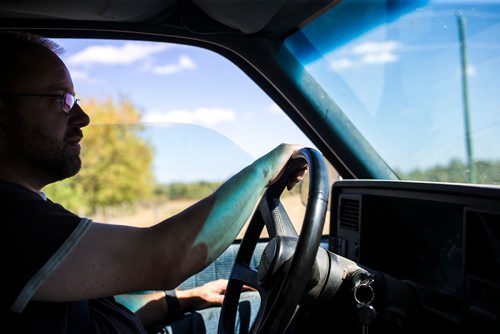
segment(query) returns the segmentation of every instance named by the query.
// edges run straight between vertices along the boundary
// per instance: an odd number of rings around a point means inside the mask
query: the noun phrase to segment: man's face
[[[89,118],[78,105],[75,105],[69,114],[62,111],[61,100],[56,97],[12,96],[10,100],[8,111],[8,126],[5,130],[10,152],[32,168],[37,174],[43,177],[42,183],[49,183],[75,175],[81,167],[80,152],[80,141],[83,137],[81,128],[89,124]],[[73,83],[67,69],[57,56],[44,49],[37,49],[21,55],[20,62],[29,61],[22,71],[16,72],[16,78],[10,91],[14,93],[41,94],[53,94],[74,93]]]
[[[57,134],[58,130],[52,131],[41,124],[35,124],[21,114],[14,114],[10,139],[12,144],[12,148],[16,150],[21,157],[28,162],[46,172],[54,181],[63,179],[74,175],[79,171],[81,166],[79,141],[82,137],[81,130],[75,128],[68,132],[62,139]],[[64,139],[72,138],[73,142]]]

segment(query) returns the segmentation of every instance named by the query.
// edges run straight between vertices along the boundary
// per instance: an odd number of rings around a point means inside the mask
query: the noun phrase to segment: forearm
[[[155,291],[153,292],[149,292],[126,294],[115,296],[116,301],[120,303],[126,307],[140,318],[142,323],[146,326],[149,326],[164,323],[168,320],[168,306],[165,300],[165,293],[162,291]]]
[[[175,268],[173,275],[180,275],[171,283],[174,287],[185,278],[202,269],[223,252],[234,240],[244,225],[251,217],[266,188],[276,177],[286,164],[297,147],[288,145],[281,145],[232,177],[221,186],[214,194],[169,220],[153,228],[163,232],[156,235],[163,235],[170,243],[160,243],[164,248],[165,262],[171,265],[165,269],[171,271]],[[174,245],[175,254],[171,253]]]
[[[251,217],[263,194],[266,186],[269,182],[253,164],[221,186],[213,196],[213,205],[201,229],[197,235],[193,243],[193,249],[207,249],[207,254],[203,265],[208,265],[216,258],[234,241],[241,229]]]
[[[210,306],[222,304],[227,286],[227,280],[219,279],[220,280],[211,281],[201,286],[185,290],[180,289],[165,291],[157,291],[126,294],[115,296],[115,299],[137,315],[145,326],[149,326],[161,324],[177,320],[186,312],[202,309]]]
[[[210,263],[226,249],[236,237],[243,226],[251,217],[263,194],[266,188],[282,169],[289,159],[294,150],[289,146],[282,145],[256,161],[251,165],[240,172],[221,186],[214,195],[215,200],[214,205],[194,243],[194,248],[201,244],[206,246],[208,251],[206,264]]]
[[[168,298],[175,300],[176,307],[171,308],[174,303],[166,301],[168,291],[163,290],[119,295],[115,296],[116,301],[122,304],[139,317],[143,325],[147,327],[167,323],[178,319],[179,316],[190,310],[195,309],[193,300],[197,297],[194,289],[189,290],[178,290],[178,297],[172,296]]]

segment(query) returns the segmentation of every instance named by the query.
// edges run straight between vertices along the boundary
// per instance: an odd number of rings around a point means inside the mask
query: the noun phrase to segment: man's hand
[[[254,162],[254,165],[261,169],[263,174],[269,179],[268,186],[277,181],[282,175],[291,158],[303,147],[299,145],[289,144],[281,144],[274,149]],[[302,169],[298,170],[294,177],[290,179],[287,186],[288,190],[292,189],[301,180],[308,167],[304,165]]]
[[[305,165],[301,167],[289,181],[288,179],[287,188],[289,191],[294,188],[296,184],[302,181],[304,176],[308,169],[307,165]]]
[[[271,156],[273,160],[279,161],[277,166],[281,165],[276,171],[277,174],[273,174],[271,180],[269,184],[270,185],[280,179],[284,172],[288,163],[295,157],[300,149],[303,148],[302,146],[293,144],[281,144],[273,150],[260,159],[271,158]],[[298,183],[301,182],[304,176],[307,171],[307,165],[305,164],[295,172],[295,173],[287,182],[287,189],[290,190]]]
[[[199,310],[211,306],[222,305],[228,282],[226,279],[217,279],[219,280],[211,281],[199,287],[186,290],[177,290],[176,294],[183,310]],[[244,285],[243,290],[244,291],[254,290],[253,289]]]

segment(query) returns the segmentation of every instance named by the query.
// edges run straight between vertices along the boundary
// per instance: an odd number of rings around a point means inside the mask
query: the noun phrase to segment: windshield
[[[342,1],[302,29],[287,38],[285,42],[288,49],[335,102],[356,128],[401,179],[500,184],[500,91],[498,81],[500,74],[500,1],[365,1]]]

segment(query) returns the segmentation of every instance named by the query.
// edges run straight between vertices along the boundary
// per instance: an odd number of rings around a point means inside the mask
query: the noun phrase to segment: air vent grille
[[[360,209],[360,199],[345,198],[341,198],[340,202],[339,219],[339,223],[341,228],[348,229],[352,231],[359,231]]]

